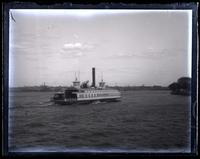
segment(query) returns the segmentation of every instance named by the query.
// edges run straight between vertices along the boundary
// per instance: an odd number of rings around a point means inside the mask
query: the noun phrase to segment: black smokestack
[[[95,87],[95,68],[93,66],[92,71],[92,87]]]

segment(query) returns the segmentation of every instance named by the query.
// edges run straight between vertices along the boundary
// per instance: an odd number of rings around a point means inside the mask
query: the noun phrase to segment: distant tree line
[[[178,79],[177,82],[174,82],[169,85],[169,89],[171,90],[171,94],[182,95],[191,95],[191,78],[187,77],[182,77]]]

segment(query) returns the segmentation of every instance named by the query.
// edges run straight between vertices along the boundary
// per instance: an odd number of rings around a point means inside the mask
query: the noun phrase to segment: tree
[[[180,89],[180,87],[179,83],[174,82],[168,86],[170,90],[175,91]]]
[[[191,82],[191,78],[187,77],[182,77],[178,79],[178,83],[179,83],[181,89],[183,89],[190,90]]]
[[[182,77],[178,79],[177,82],[174,82],[168,86],[171,91],[172,94],[185,95],[190,95],[191,93],[191,88],[190,90],[191,86],[191,78],[187,77]]]

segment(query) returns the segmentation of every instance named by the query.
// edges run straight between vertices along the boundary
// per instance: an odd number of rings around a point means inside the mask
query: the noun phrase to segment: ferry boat
[[[52,99],[53,102],[57,104],[67,104],[80,103],[85,104],[93,102],[100,102],[104,101],[109,102],[120,101],[121,97],[121,93],[117,90],[108,88],[105,87],[105,83],[102,79],[98,87],[96,87],[95,82],[95,68],[92,68],[92,84],[89,88],[88,84],[89,80],[81,84],[83,85],[80,85],[80,81],[76,78],[74,82],[73,83],[73,87],[67,89],[62,92],[59,92],[55,93]]]

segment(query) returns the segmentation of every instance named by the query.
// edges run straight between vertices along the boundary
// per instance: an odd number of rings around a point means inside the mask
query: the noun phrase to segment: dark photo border
[[[198,7],[197,3],[182,3],[160,4],[143,4],[131,3],[127,4],[119,3],[110,3],[88,4],[79,4],[65,3],[43,4],[43,5],[31,2],[10,2],[6,3],[6,1],[3,5],[3,23],[2,21],[3,26],[2,33],[3,57],[2,59],[3,63],[2,67],[3,77],[3,86],[2,91],[3,91],[2,122],[3,126],[2,135],[2,156],[36,156],[40,155],[46,156],[44,155],[53,156],[170,156],[174,155],[179,156],[196,156],[198,149],[198,126],[197,128],[198,120],[198,101],[197,94],[198,87],[197,89],[198,75],[197,69],[198,65],[198,37],[197,33]],[[9,152],[8,145],[8,111],[9,99],[8,101],[9,93],[9,87],[8,83],[9,79],[9,10],[12,9],[143,9],[148,10],[153,9],[158,10],[165,10],[169,9],[174,10],[182,10],[187,9],[192,10],[192,83],[191,87],[192,91],[191,98],[191,110],[190,114],[191,120],[191,142],[191,153],[173,153],[175,152],[169,153],[125,153],[121,152],[117,153],[105,153],[73,152],[39,152],[41,153],[35,152]]]

